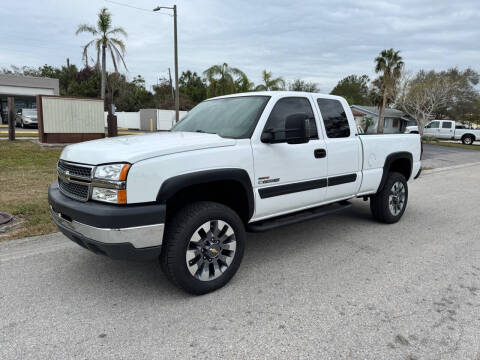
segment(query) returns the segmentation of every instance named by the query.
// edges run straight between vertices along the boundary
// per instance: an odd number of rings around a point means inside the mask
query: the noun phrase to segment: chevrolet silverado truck
[[[469,129],[465,126],[460,123],[450,120],[433,120],[425,125],[423,135],[428,136],[434,137],[440,139],[453,140],[457,140],[462,141],[463,144],[468,145],[472,145],[474,141],[480,140],[480,129]],[[417,126],[407,126],[404,133],[419,133]]]
[[[345,99],[336,96],[297,92],[257,92],[224,96],[205,100],[194,108],[168,132],[110,138],[79,143],[65,147],[58,162],[58,183],[51,185],[48,194],[52,220],[67,237],[88,250],[117,259],[158,260],[170,281],[191,294],[203,294],[222,287],[232,278],[239,267],[243,256],[247,232],[259,232],[315,218],[341,210],[351,205],[348,200],[358,198],[369,200],[373,217],[382,223],[395,223],[401,218],[407,206],[408,194],[407,181],[417,177],[421,168],[421,143],[419,134],[377,135],[359,135],[352,113]]]

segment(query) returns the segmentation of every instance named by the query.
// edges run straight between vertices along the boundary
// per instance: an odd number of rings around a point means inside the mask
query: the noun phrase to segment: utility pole
[[[171,73],[170,68],[168,68],[169,75],[169,79],[170,85],[172,92],[172,99],[175,103],[175,95],[174,86],[173,88]]]
[[[11,141],[15,140],[15,112],[14,97],[9,95],[8,100],[8,119],[9,139]]]
[[[155,12],[163,9],[168,9],[173,10],[174,24],[174,54],[175,74],[175,109],[176,115],[175,113],[176,124],[179,120],[179,91],[178,68],[178,52],[177,29],[177,6],[173,4],[173,7],[158,6],[152,10]]]

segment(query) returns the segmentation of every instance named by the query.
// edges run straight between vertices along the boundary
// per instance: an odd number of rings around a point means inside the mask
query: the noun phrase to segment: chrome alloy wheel
[[[186,253],[186,261],[187,267],[191,275],[202,281],[209,281],[217,278],[223,274],[228,268],[234,259],[236,248],[236,241],[235,234],[231,226],[227,223],[221,220],[212,220],[205,223],[195,230],[189,242]]]
[[[405,187],[403,183],[398,181],[393,184],[390,192],[389,199],[389,210],[393,216],[398,216],[403,209],[405,205],[406,192]]]

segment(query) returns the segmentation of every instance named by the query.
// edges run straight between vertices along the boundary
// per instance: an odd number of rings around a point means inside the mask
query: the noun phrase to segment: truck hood
[[[123,136],[90,141],[70,145],[65,147],[60,157],[62,160],[87,164],[96,165],[105,163],[124,162],[134,163],[143,160],[154,157],[182,152],[235,145],[236,139],[223,138],[215,134],[180,132],[167,132],[142,135]]]

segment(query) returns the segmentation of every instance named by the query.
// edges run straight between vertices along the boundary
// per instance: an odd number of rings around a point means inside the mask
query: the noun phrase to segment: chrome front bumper
[[[94,241],[105,244],[115,244],[130,243],[134,248],[139,249],[159,246],[163,243],[164,224],[158,224],[134,227],[122,228],[101,228],[95,227],[72,220],[68,219],[57,212],[56,213],[50,205],[50,212],[53,222],[62,230],[69,230],[75,234],[79,234],[85,238]]]

